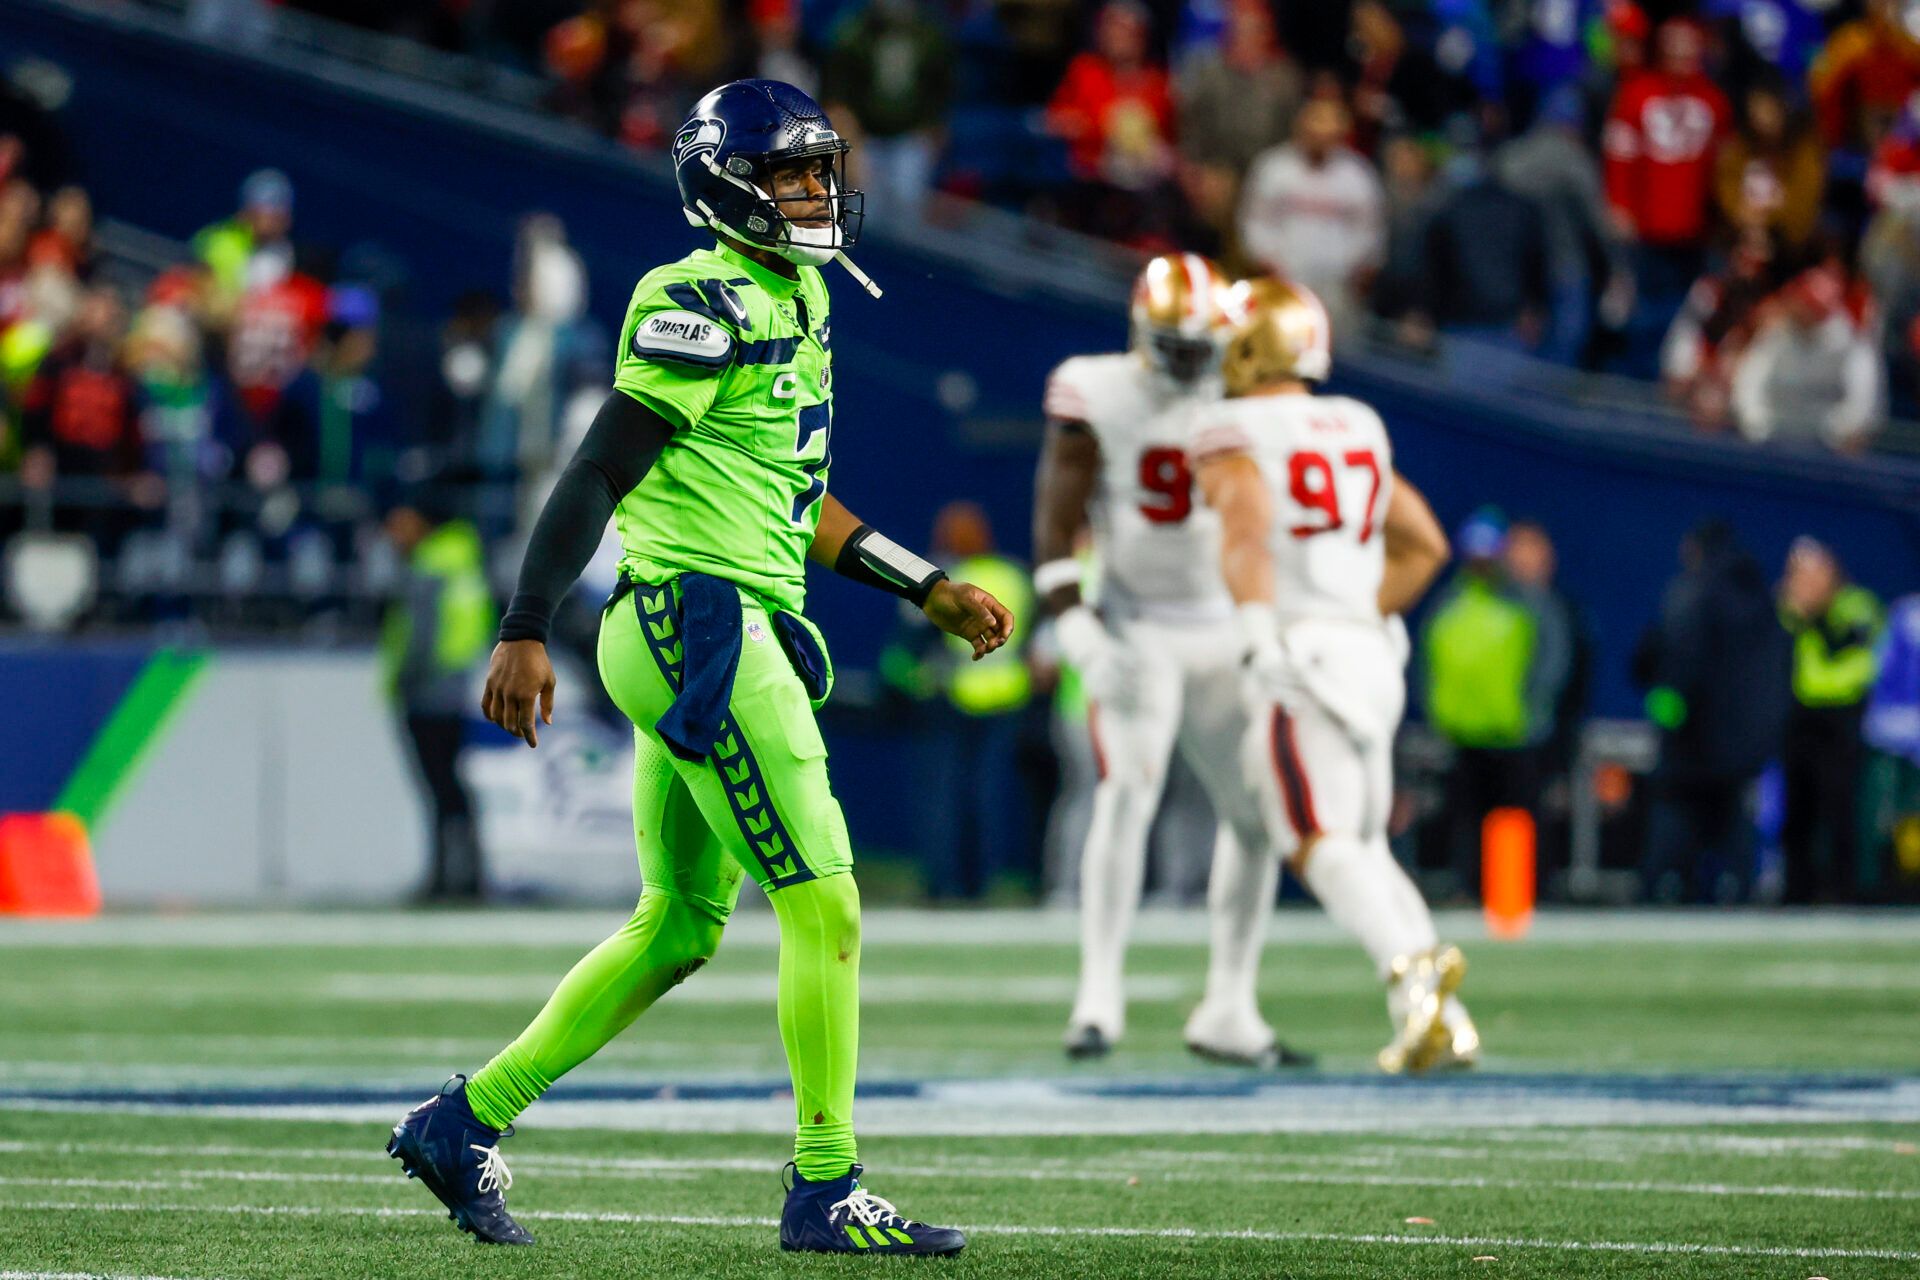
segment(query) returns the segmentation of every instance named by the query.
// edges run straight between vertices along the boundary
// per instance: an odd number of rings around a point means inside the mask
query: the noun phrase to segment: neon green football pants
[[[825,747],[806,691],[777,640],[764,607],[742,594],[744,640],[726,723],[713,757],[695,764],[672,755],[651,728],[675,697],[681,658],[677,608],[672,587],[643,587],[608,610],[599,639],[599,667],[609,695],[635,725],[634,825],[644,892],[629,922],[575,965],[527,1029],[469,1081],[467,1096],[479,1120],[502,1129],[567,1071],[588,1058],[712,955],[747,874],[767,891],[781,930],[777,1014],[797,1104],[796,1163],[809,1180],[836,1179],[856,1160],[852,1107],[858,1044],[859,905],[845,820],[828,784]]]

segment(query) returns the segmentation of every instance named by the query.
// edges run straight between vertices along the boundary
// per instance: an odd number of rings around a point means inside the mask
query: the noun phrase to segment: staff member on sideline
[[[381,654],[386,687],[399,709],[431,810],[431,870],[419,897],[423,903],[476,902],[485,896],[485,878],[473,804],[456,768],[463,740],[464,709],[471,704],[471,672],[491,649],[498,618],[485,573],[483,545],[473,522],[453,515],[451,495],[442,484],[412,492],[388,513],[384,527],[405,560],[400,586],[383,622]]]

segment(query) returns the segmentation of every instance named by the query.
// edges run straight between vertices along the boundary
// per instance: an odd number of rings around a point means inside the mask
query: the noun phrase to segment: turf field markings
[[[969,1234],[990,1235],[1332,1243],[1419,1247],[1504,1247],[1556,1251],[1785,1258],[1920,1261],[1920,1250],[1848,1247],[1801,1247],[1688,1242],[1560,1240],[1530,1237],[1459,1236],[1224,1229],[1049,1225],[975,1224],[960,1227]],[[203,1214],[274,1217],[352,1216],[401,1219],[445,1217],[442,1209],[289,1205],[201,1205],[94,1202],[0,1202],[0,1209],[58,1212]],[[778,1226],[776,1217],[710,1216],[581,1211],[528,1211],[515,1214],[521,1220],[620,1225],[723,1227],[766,1229]]]
[[[1889,991],[1920,991],[1920,971],[1910,965],[1874,963],[1796,962],[1759,967],[1747,972],[1743,979],[1746,986],[1768,989],[1796,990]]]
[[[45,1177],[0,1175],[0,1186],[30,1186],[84,1189],[151,1190],[181,1189],[184,1184],[178,1179],[110,1179],[79,1177]]]
[[[970,1094],[942,1089],[927,1097],[868,1097],[863,1103],[863,1133],[873,1137],[1195,1137],[1376,1134],[1415,1137],[1428,1134],[1435,1098],[1360,1090],[1249,1099],[1159,1097],[1149,1105],[1121,1106],[1109,1097],[1040,1090],[985,1089]],[[1920,1090],[1905,1085],[1898,1093],[1852,1098],[1815,1097],[1774,1105],[1741,1105],[1546,1095],[1450,1098],[1452,1116],[1566,1127],[1569,1123],[1721,1126],[1725,1125],[1903,1123],[1920,1121]],[[543,1129],[618,1133],[791,1135],[793,1122],[791,1098],[770,1093],[763,1097],[542,1100],[529,1120]],[[397,1104],[383,1098],[217,1098],[189,1100],[144,1096],[15,1096],[0,1095],[0,1111],[362,1125],[392,1123]]]
[[[1920,1201],[1920,1189],[1710,1183],[1639,1180],[1528,1179],[1349,1173],[1327,1171],[1131,1169],[1125,1162],[1101,1161],[1098,1168],[1009,1168],[985,1161],[951,1160],[911,1165],[886,1165],[883,1172],[889,1177],[943,1180],[963,1176],[999,1181],[1116,1184],[1133,1180],[1191,1184],[1219,1183],[1457,1190],[1546,1190],[1588,1194],[1638,1194],[1727,1198],[1794,1198],[1896,1202]],[[513,1161],[524,1172],[560,1179],[652,1182],[690,1180],[705,1172],[768,1172],[767,1161],[747,1158],[637,1158],[543,1157],[529,1154]],[[359,1185],[395,1185],[393,1175],[309,1171],[304,1168],[284,1170],[195,1169],[178,1171],[171,1179],[134,1181],[78,1178],[0,1178],[0,1184],[160,1190],[193,1188],[209,1182],[317,1182]]]
[[[1596,1151],[1623,1154],[1633,1159],[1650,1154],[1708,1154],[1768,1158],[1784,1154],[1841,1158],[1859,1152],[1897,1154],[1898,1140],[1857,1135],[1758,1135],[1668,1132],[1604,1126],[1569,1130],[1547,1127],[1531,1130],[1490,1130],[1474,1132],[1470,1136],[1490,1143],[1523,1146],[1559,1142],[1583,1158]]]
[[[396,1185],[397,1174],[318,1172],[302,1169],[283,1170],[202,1169],[180,1171],[177,1186],[208,1182],[274,1183],[303,1182],[389,1186]],[[566,1180],[584,1180],[618,1178],[640,1181],[690,1181],[699,1177],[699,1170],[692,1168],[663,1167],[648,1171],[647,1178],[636,1178],[630,1173],[585,1169],[545,1168],[540,1170],[542,1176]],[[752,1168],[764,1172],[770,1170],[767,1161],[752,1162]],[[513,1163],[525,1165],[524,1158]]]
[[[1455,1135],[1436,1129],[1435,1136],[1472,1136],[1491,1144],[1482,1148],[1364,1143],[1356,1151],[1303,1153],[1125,1148],[1097,1158],[1108,1161],[1145,1160],[1179,1163],[1222,1163],[1236,1166],[1336,1162],[1360,1165],[1380,1165],[1421,1158],[1557,1161],[1575,1162],[1600,1158],[1610,1162],[1629,1162],[1651,1154],[1719,1155],[1769,1159],[1782,1154],[1840,1159],[1860,1154],[1901,1155],[1901,1140],[1853,1135],[1770,1136],[1696,1133],[1654,1133],[1631,1130],[1544,1130],[1486,1131]],[[119,1155],[166,1158],[177,1157],[285,1159],[285,1155],[267,1148],[226,1144],[161,1144],[63,1140],[0,1140],[0,1153]],[[517,1156],[516,1163],[610,1162],[615,1167],[653,1157],[601,1157],[527,1153]],[[384,1159],[380,1151],[359,1146],[303,1147],[301,1158]],[[1031,1164],[1071,1167],[1086,1162],[1075,1158],[1044,1158]],[[956,1157],[956,1162],[995,1163],[994,1157]],[[1387,1129],[1381,1135],[1404,1139],[1404,1133]],[[1533,1151],[1516,1148],[1551,1146],[1555,1149]],[[1363,1131],[1350,1135],[1365,1139]]]
[[[494,1004],[521,999],[540,1001],[551,995],[557,975],[517,972],[494,974],[427,972],[401,973],[336,973],[325,976],[315,988],[301,991],[302,998],[392,1004],[448,1002]],[[1074,997],[1078,980],[1070,974],[998,977],[925,973],[863,975],[860,996],[863,1004],[1069,1004]],[[777,975],[770,973],[704,974],[676,988],[668,998],[674,1004],[773,1004],[777,995]],[[1201,974],[1189,976],[1147,975],[1129,980],[1129,1000],[1161,1003],[1192,998],[1198,994]]]
[[[1410,1161],[1491,1162],[1567,1163],[1596,1161],[1622,1164],[1633,1163],[1637,1158],[1620,1151],[1600,1155],[1560,1151],[1432,1146],[1363,1143],[1348,1151],[1292,1154],[1270,1152],[1186,1151],[1167,1149],[1143,1149],[1115,1157],[1180,1164],[1221,1163],[1239,1167],[1274,1164],[1329,1163],[1360,1167],[1398,1167]]]
[[[98,1272],[68,1272],[0,1270],[0,1280],[187,1280],[189,1278],[146,1275],[132,1275]]]
[[[515,946],[573,951],[593,946],[623,923],[618,911],[493,911],[426,913],[380,911],[207,913],[176,916],[118,915],[98,921],[20,921],[0,926],[0,947],[114,948],[172,947],[197,950],[452,946],[469,946],[478,932]],[[1688,947],[1814,942],[1910,946],[1919,914],[1904,910],[1880,910],[1870,916],[1828,912],[1615,910],[1545,912],[1536,918],[1528,947],[1545,948],[1633,941],[1669,947],[1681,936]],[[1079,918],[1074,910],[1001,910],[944,912],[891,908],[863,912],[863,944],[915,948],[966,945],[1048,945],[1070,950],[1078,944]],[[1142,911],[1131,936],[1144,946],[1206,946],[1209,926],[1204,911]],[[1351,948],[1351,940],[1316,910],[1286,909],[1275,918],[1275,945]],[[726,935],[729,949],[778,946],[774,915],[756,902],[735,915]],[[1478,911],[1441,911],[1435,917],[1442,935],[1469,942],[1486,936]]]

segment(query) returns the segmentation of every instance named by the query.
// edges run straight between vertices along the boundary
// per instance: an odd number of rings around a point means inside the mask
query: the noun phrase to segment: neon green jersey
[[[806,555],[821,511],[831,459],[831,373],[829,301],[818,269],[798,267],[798,279],[786,278],[720,244],[648,273],[635,288],[624,323],[614,384],[677,426],[675,434],[642,483],[626,496],[615,513],[623,548],[622,571],[641,581],[660,582],[686,571],[699,571],[735,582],[781,609],[800,613],[804,603]]]

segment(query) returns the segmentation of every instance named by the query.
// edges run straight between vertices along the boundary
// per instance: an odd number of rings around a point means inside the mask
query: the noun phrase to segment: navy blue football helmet
[[[857,242],[863,216],[863,192],[846,189],[844,167],[849,145],[833,128],[824,110],[806,93],[790,84],[766,78],[729,82],[709,92],[691,110],[675,137],[672,156],[687,221],[763,248],[797,264],[822,266]],[[774,198],[771,171],[780,165],[815,158],[826,161],[822,178],[829,215],[825,226],[804,226],[793,221],[781,206],[803,200]],[[842,262],[877,296],[870,281],[842,257]]]

